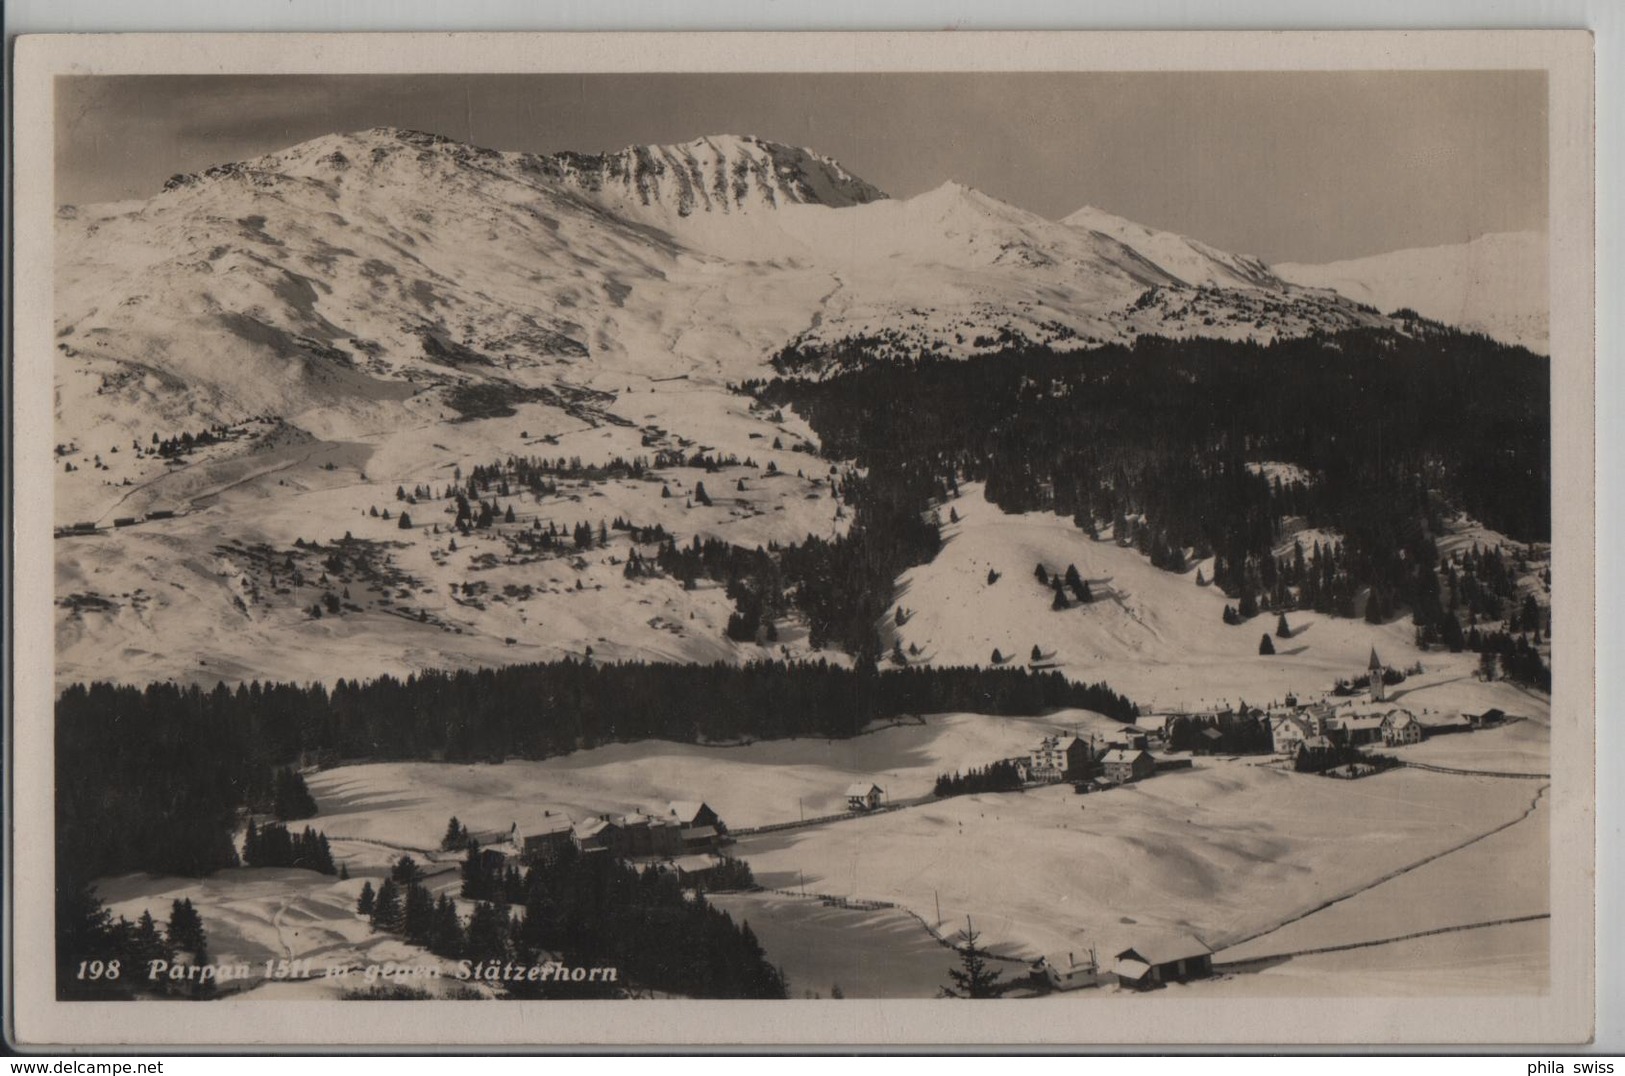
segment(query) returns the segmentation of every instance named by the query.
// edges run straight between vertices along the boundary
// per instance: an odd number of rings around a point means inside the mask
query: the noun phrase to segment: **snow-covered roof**
[[[1126,960],[1133,962],[1136,957],[1153,965],[1162,965],[1185,959],[1211,955],[1211,949],[1199,940],[1189,935],[1175,934],[1137,940],[1133,945],[1117,954],[1119,966]]]
[[[712,839],[718,835],[715,826],[703,825],[683,829],[680,834],[685,841],[692,840]]]
[[[597,835],[610,827],[611,823],[604,818],[591,818],[575,826],[575,834],[581,838],[589,838]]]
[[[859,782],[849,785],[845,793],[846,797],[867,797],[872,792],[884,792],[877,784]]]
[[[674,801],[669,804],[669,813],[686,822],[691,821],[701,813],[708,806],[702,801]]]
[[[1400,709],[1391,711],[1383,717],[1382,721],[1386,726],[1399,727],[1410,724],[1420,724],[1415,715],[1408,711]]]
[[[1118,959],[1113,968],[1113,973],[1131,979],[1142,979],[1150,970],[1150,965],[1142,961],[1134,959]]]
[[[541,836],[553,835],[570,832],[574,825],[569,818],[561,815],[555,815],[549,817],[545,817],[527,829],[525,834],[526,838]]]
[[[1108,763],[1132,763],[1141,757],[1150,758],[1149,753],[1141,749],[1131,749],[1117,748],[1108,752],[1103,756],[1101,761]]]
[[[1361,714],[1345,718],[1339,723],[1347,730],[1373,729],[1380,728],[1384,720],[1383,716],[1374,714],[1368,715]]]

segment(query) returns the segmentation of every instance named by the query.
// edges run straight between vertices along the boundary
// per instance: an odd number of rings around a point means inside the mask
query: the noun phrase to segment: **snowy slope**
[[[1543,233],[1528,231],[1485,235],[1461,244],[1403,250],[1371,257],[1318,265],[1283,263],[1272,267],[1282,279],[1309,287],[1331,289],[1351,299],[1388,312],[1407,306],[1425,317],[1478,332],[1543,353],[1547,352],[1548,286],[1547,238]]]
[[[1220,287],[1281,289],[1283,282],[1261,261],[1252,257],[1224,252],[1199,241],[1173,233],[1152,229],[1091,206],[1085,206],[1062,220],[1063,224],[1088,232],[1111,237],[1183,283],[1195,286],[1204,285]]]

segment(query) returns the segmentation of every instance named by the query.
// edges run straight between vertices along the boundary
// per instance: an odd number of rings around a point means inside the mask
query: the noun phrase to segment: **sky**
[[[56,180],[59,203],[83,203],[152,197],[169,176],[258,155],[328,133],[388,125],[418,129],[501,150],[594,152],[722,134],[748,134],[814,149],[896,197],[916,195],[953,180],[1054,220],[1086,205],[1271,262],[1324,262],[1408,248],[1458,243],[1492,232],[1545,229],[1547,206],[1546,83],[1541,71],[1427,72],[1066,72],[1062,73],[220,76],[63,77],[56,84]]]

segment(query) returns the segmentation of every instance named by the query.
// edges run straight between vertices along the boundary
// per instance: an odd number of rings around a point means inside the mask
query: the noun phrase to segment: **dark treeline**
[[[322,833],[308,826],[298,835],[293,834],[284,826],[274,823],[257,826],[251,818],[246,829],[242,858],[245,865],[252,867],[289,867],[306,869],[329,875],[337,873],[327,837]]]
[[[76,685],[64,690],[56,705],[57,857],[61,879],[73,882],[134,870],[197,876],[237,862],[232,837],[244,810],[266,811],[274,801],[275,773],[301,761],[329,764],[350,760],[491,760],[550,757],[607,743],[652,739],[723,742],[803,736],[850,737],[874,720],[907,714],[971,711],[1000,715],[1034,715],[1059,707],[1085,707],[1128,722],[1138,708],[1105,685],[1074,684],[1059,673],[1020,669],[916,668],[879,673],[856,671],[823,663],[730,665],[602,664],[568,661],[528,665],[321,685],[252,684],[209,690],[166,683],[146,686]]]
[[[656,990],[700,998],[784,998],[785,979],[768,961],[748,925],[736,925],[728,914],[709,905],[700,894],[686,896],[678,873],[654,867],[640,869],[605,855],[583,856],[567,846],[555,862],[520,872],[470,846],[461,896],[477,903],[466,921],[446,894],[435,897],[423,883],[421,870],[409,856],[400,858],[375,892],[367,882],[357,903],[357,913],[368,917],[375,931],[395,933],[445,959],[469,962],[476,978],[486,982],[479,965],[500,969],[510,961],[527,968],[558,961],[569,967],[615,968],[615,981],[494,980],[509,997],[618,997],[632,990]],[[733,860],[729,880],[752,884],[748,867]]]
[[[868,466],[867,483],[918,513],[931,488],[983,479],[988,500],[1011,512],[1049,509],[1073,518],[1081,529],[1136,546],[1158,566],[1183,572],[1190,556],[1215,558],[1214,583],[1239,600],[1242,620],[1264,609],[1312,608],[1331,615],[1356,616],[1356,595],[1368,592],[1365,614],[1381,621],[1410,608],[1423,628],[1446,632],[1435,537],[1458,508],[1523,542],[1550,538],[1549,361],[1476,335],[1439,330],[1417,337],[1361,330],[1264,344],[1142,337],[1134,344],[1063,355],[1034,346],[971,359],[868,362],[822,381],[783,380],[744,386],[770,405],[793,405],[818,432],[827,452]],[[1275,557],[1287,517],[1341,534],[1343,541]],[[1248,465],[1265,459],[1297,466],[1309,481],[1267,477]],[[906,564],[910,556],[899,548],[888,559]]]
[[[972,768],[964,773],[940,774],[936,780],[934,790],[936,796],[943,797],[990,792],[1002,792],[1019,790],[1022,786],[1021,769],[1012,761],[998,761],[981,768]]]

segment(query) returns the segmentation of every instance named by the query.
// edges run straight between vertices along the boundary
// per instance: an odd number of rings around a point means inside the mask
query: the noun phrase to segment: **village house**
[[[1295,756],[1299,746],[1308,738],[1317,734],[1313,723],[1308,716],[1300,712],[1274,713],[1270,718],[1270,728],[1274,752],[1278,755],[1290,757]]]
[[[618,826],[606,816],[586,820],[574,827],[573,835],[578,850],[584,853],[611,853],[614,846],[619,845]]]
[[[725,832],[726,828],[718,814],[703,801],[673,801],[668,806],[668,816],[675,819],[683,828],[706,826],[714,827],[718,832]]]
[[[1295,762],[1299,767],[1318,768],[1331,762],[1337,754],[1337,746],[1330,737],[1317,735],[1305,739],[1299,744],[1295,757]]]
[[[847,806],[849,811],[871,811],[876,809],[883,803],[884,791],[878,784],[859,782],[849,786],[846,791]]]
[[[564,849],[574,844],[574,826],[566,816],[547,813],[541,822],[522,838],[520,859],[527,866],[539,865],[550,866],[557,862]]]
[[[1103,776],[1109,781],[1119,784],[1128,783],[1148,777],[1155,772],[1155,761],[1147,751],[1140,749],[1119,749],[1108,751],[1100,760],[1103,768]]]
[[[1382,737],[1385,745],[1392,746],[1419,743],[1423,737],[1422,725],[1413,714],[1405,710],[1395,709],[1382,718]]]
[[[1181,935],[1162,939],[1143,941],[1116,954],[1112,971],[1121,987],[1138,990],[1149,990],[1169,983],[1209,977],[1212,973],[1212,952],[1204,943],[1190,936]]]
[[[1352,746],[1363,746],[1380,742],[1382,738],[1382,715],[1351,713],[1339,716],[1330,723],[1331,735],[1342,743]]]
[[[679,830],[679,844],[685,853],[716,851],[726,837],[727,829],[717,813],[702,801],[674,801],[668,805],[668,819],[675,822]]]

